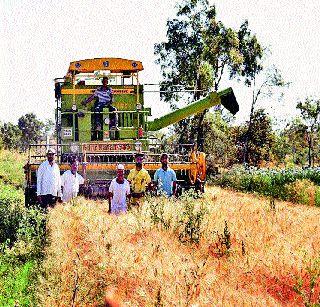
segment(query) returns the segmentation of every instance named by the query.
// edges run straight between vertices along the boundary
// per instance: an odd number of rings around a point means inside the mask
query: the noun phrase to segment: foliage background
[[[31,207],[27,209],[24,205],[24,194],[23,190],[24,182],[23,166],[26,160],[26,156],[16,153],[12,153],[5,150],[0,150],[0,248],[1,252],[0,257],[0,306],[34,306],[36,303],[36,286],[41,260],[43,256],[43,249],[46,239],[45,233],[46,221],[46,216],[44,212],[39,209]]]

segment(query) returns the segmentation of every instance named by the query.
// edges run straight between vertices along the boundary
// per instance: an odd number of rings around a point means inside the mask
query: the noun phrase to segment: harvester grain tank
[[[120,162],[125,164],[127,172],[134,167],[133,157],[136,152],[145,153],[145,168],[152,173],[160,166],[159,157],[160,159],[161,148],[151,136],[153,132],[161,129],[213,106],[223,104],[231,113],[235,114],[239,108],[231,88],[218,92],[213,92],[202,99],[151,121],[147,120],[151,115],[151,108],[145,107],[144,102],[144,87],[139,81],[139,74],[143,69],[143,64],[139,61],[117,58],[96,58],[71,62],[66,77],[55,79],[56,119],[57,143],[49,145],[56,148],[58,162],[62,172],[68,168],[67,158],[71,154],[77,154],[81,162],[80,171],[84,174],[87,181],[81,193],[93,197],[103,197],[107,194],[109,180],[114,177],[116,164]],[[176,171],[179,185],[184,188],[202,186],[206,178],[205,153],[197,152],[194,146],[190,145],[182,152],[178,150],[174,151],[170,154],[170,167]],[[93,103],[83,106],[82,102],[92,94],[101,84],[102,76],[108,76],[109,84],[113,91],[113,104],[117,109],[119,130],[114,129],[109,118],[111,113],[108,108],[104,108],[100,115],[102,119],[102,126],[97,128],[94,124],[94,116]],[[26,203],[31,203],[35,201],[36,184],[36,172],[39,165],[45,158],[45,152],[49,144],[36,144],[29,147],[29,160],[25,168],[26,172]]]

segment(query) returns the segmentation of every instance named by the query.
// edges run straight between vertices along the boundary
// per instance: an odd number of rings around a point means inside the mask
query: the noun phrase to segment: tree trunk
[[[311,166],[311,149],[309,144],[308,153],[308,162],[310,168]]]
[[[256,96],[255,91],[256,81],[254,77],[253,83],[252,102],[251,107],[249,120],[248,129],[245,135],[244,141],[244,145],[243,162],[244,164],[249,162],[248,151],[248,145],[252,127],[252,121],[254,110],[258,95],[259,95],[259,90]]]
[[[204,138],[203,123],[205,115],[207,111],[206,109],[205,111],[200,114],[199,115],[199,119],[197,127],[197,145],[198,151],[204,151]]]
[[[196,139],[197,145],[197,149],[200,151],[204,151],[204,142],[203,123],[204,117],[207,110],[206,110],[196,116],[199,117],[199,118],[196,129],[196,133],[197,137]],[[201,89],[201,83],[198,75],[196,80],[196,84],[195,88],[196,90],[194,93],[194,101],[196,101],[200,99],[200,92],[197,90]]]
[[[312,139],[310,134],[308,137],[308,157],[309,167],[313,166],[312,165],[312,156],[311,151],[312,153]]]

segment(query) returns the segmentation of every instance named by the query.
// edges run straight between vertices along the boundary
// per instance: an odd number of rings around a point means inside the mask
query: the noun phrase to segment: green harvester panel
[[[119,111],[118,116],[118,125],[120,129],[118,135],[119,139],[137,139],[138,133],[138,128],[141,127],[146,131],[146,122],[145,120],[146,116],[141,112],[138,117],[137,106],[137,91],[139,91],[139,107],[142,112],[144,110],[143,103],[144,105],[143,94],[143,85],[138,86],[128,86],[110,85],[114,92],[113,105]],[[73,126],[74,119],[78,111],[83,112],[83,115],[78,117],[78,126],[74,128],[78,129],[79,142],[91,142],[91,137],[92,123],[91,114],[85,112],[92,112],[95,99],[86,106],[80,104],[89,97],[89,94],[62,94],[62,101],[61,112],[68,112],[72,111],[72,106],[76,103],[77,110],[74,116],[67,114],[63,115],[64,120],[62,120],[62,128],[68,126],[68,127]],[[105,120],[108,115],[104,113],[103,118],[103,132],[104,130],[103,138],[107,141],[110,136],[110,131],[108,134],[109,126]],[[91,89],[93,94],[95,89],[99,87],[91,85],[86,86],[82,85],[76,85],[74,89]],[[73,89],[73,86],[69,82],[63,86],[62,89]],[[124,92],[129,89],[129,94]],[[108,107],[104,111],[108,112]],[[119,93],[117,90],[124,91]]]
[[[78,117],[79,135],[79,142],[89,142],[91,139],[91,114],[86,114],[82,117]]]
[[[120,111],[124,110],[127,111],[135,111],[136,109],[136,95],[128,94],[120,94],[118,95],[114,95],[114,100],[113,105]]]
[[[135,85],[134,88],[134,92],[130,94],[114,94],[114,102],[113,104],[119,111],[124,110],[132,111],[136,110],[137,99],[136,92],[137,90]],[[69,94],[62,94],[62,111],[71,110],[73,103],[73,95]],[[82,109],[81,102],[90,96],[88,95],[77,94],[75,97],[75,103],[79,109]],[[80,86],[76,85],[74,89],[92,89],[92,94],[95,89],[100,86]],[[73,89],[72,84],[67,84],[62,87],[62,89]],[[139,103],[143,106],[143,95],[139,93]],[[91,109],[94,103],[94,100],[84,108]],[[114,90],[124,88],[121,86],[110,86]],[[139,87],[141,93],[143,89],[143,85],[139,86]]]
[[[125,129],[121,129],[119,132],[120,139],[132,139],[137,137],[137,130],[135,129],[129,129],[123,128]]]

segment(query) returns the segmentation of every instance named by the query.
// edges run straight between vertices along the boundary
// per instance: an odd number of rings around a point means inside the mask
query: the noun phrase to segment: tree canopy
[[[263,49],[256,36],[252,34],[248,26],[248,21],[244,21],[239,30],[225,26],[222,21],[217,20],[216,6],[209,4],[207,0],[184,0],[177,7],[176,17],[167,21],[167,41],[155,44],[156,63],[160,65],[163,78],[161,85],[162,97],[164,101],[169,102],[172,108],[177,108],[177,101],[183,99],[189,102],[196,100],[207,94],[211,90],[218,90],[223,75],[228,72],[230,78],[244,77],[246,83],[250,82],[252,75],[258,73],[262,68],[260,61],[263,55]],[[203,149],[204,140],[203,133],[203,123],[205,112],[194,117],[196,132],[188,130],[190,119],[183,119],[175,128],[180,137],[180,142],[186,143],[195,140],[201,150]],[[187,89],[192,90],[186,93],[182,90]]]
[[[44,128],[44,124],[39,120],[36,118],[35,114],[31,113],[29,113],[25,115],[20,117],[18,121],[18,127],[20,128],[21,132],[21,149],[26,150],[29,144],[38,142],[43,134],[42,128],[43,129]]]
[[[315,152],[315,141],[319,139],[320,125],[320,99],[315,99],[308,96],[304,101],[300,101],[296,104],[301,114],[302,123],[305,129],[305,134],[308,145],[308,155],[309,167],[314,166]]]
[[[28,148],[29,144],[33,143],[37,143],[45,136],[48,131],[52,129],[52,121],[47,121],[46,125],[38,119],[34,113],[29,113],[20,117],[17,125],[10,123],[4,123],[0,128],[0,132],[1,142],[3,147],[10,150],[13,149],[24,151]]]

